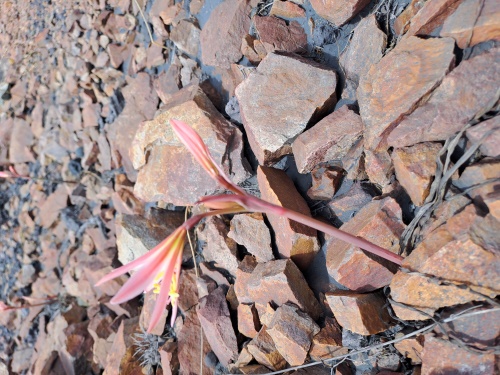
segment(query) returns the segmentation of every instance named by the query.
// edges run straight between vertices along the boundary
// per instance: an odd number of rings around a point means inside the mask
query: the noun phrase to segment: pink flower
[[[0,178],[24,178],[29,179],[30,177],[19,175],[13,166],[9,166],[9,171],[0,171]]]
[[[182,254],[185,242],[185,238],[188,228],[200,219],[188,221],[178,228],[164,240],[146,254],[127,264],[114,270],[100,280],[96,285],[97,286],[122,275],[132,270],[136,270],[129,279],[111,300],[111,303],[118,304],[125,302],[137,296],[143,292],[154,290],[158,296],[148,329],[148,333],[153,329],[160,319],[163,312],[168,304],[172,303],[171,325],[175,322],[177,311],[177,301],[179,297],[178,290],[178,282],[181,270]]]

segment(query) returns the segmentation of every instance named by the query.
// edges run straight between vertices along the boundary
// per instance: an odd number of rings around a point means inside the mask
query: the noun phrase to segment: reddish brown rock
[[[60,185],[52,194],[50,194],[44,202],[44,203],[39,206],[40,212],[38,217],[40,225],[45,228],[49,228],[56,220],[63,209],[67,207],[68,191],[65,185]]]
[[[343,106],[326,117],[313,127],[298,136],[292,145],[293,152],[299,173],[309,173],[317,164],[343,158],[351,148],[362,136],[363,128],[363,124],[360,116],[346,106]]]
[[[158,98],[153,86],[153,82],[150,76],[146,73],[138,73],[135,79],[128,79],[128,84],[122,91],[124,99],[127,104],[116,120],[108,128],[107,135],[111,148],[114,165],[119,165],[124,167],[128,177],[131,181],[135,181],[137,172],[134,169],[131,158],[129,154],[131,143],[142,121],[152,119],[156,111],[158,104]]]
[[[219,287],[207,296],[201,299],[197,307],[197,314],[206,337],[212,349],[221,363],[226,367],[231,362],[236,360],[238,353],[238,348],[236,338],[232,324],[230,315],[226,300],[225,293],[223,287]]]
[[[195,270],[192,269],[188,270],[182,270],[181,275],[179,279],[179,294],[178,305],[181,310],[186,311],[190,309],[198,303],[199,295],[197,278],[196,275]],[[216,288],[214,286],[212,290]]]
[[[240,303],[245,303],[249,304],[253,303],[248,291],[248,281],[252,278],[252,274],[257,264],[255,257],[247,255],[239,265],[238,269],[236,270],[236,274],[234,286],[234,291],[237,298]]]
[[[481,152],[486,156],[496,157],[500,155],[500,149],[498,146],[500,143],[500,116],[496,116],[496,117],[480,123],[470,128],[466,132],[467,138],[473,143],[480,142],[481,146],[480,147]],[[483,135],[485,137],[483,140]]]
[[[267,332],[265,325],[260,331],[258,335],[254,338],[250,342],[247,346],[248,351],[250,352],[257,362],[273,370],[279,370],[285,368],[287,364],[285,359],[279,352],[276,347],[272,338]]]
[[[422,39],[415,37],[410,37],[399,43],[361,78],[357,93],[360,109],[360,113],[365,126],[365,148],[375,149],[393,129],[405,114],[412,112],[421,99],[439,84],[454,63],[454,43],[452,39]],[[397,143],[398,147],[407,145]]]
[[[423,36],[429,35],[437,28],[441,26],[448,16],[454,12],[462,1],[463,0],[433,0],[425,2],[416,15],[411,18],[409,27],[403,38],[416,35]]]
[[[226,285],[229,289],[230,285],[226,277],[214,266],[209,263],[205,262],[199,264],[200,269],[203,275],[209,277],[216,282],[218,286],[222,285]]]
[[[442,83],[433,93],[428,101],[402,120],[389,136],[388,144],[395,147],[401,147],[427,141],[444,140],[463,128],[470,120],[488,111],[498,99],[498,88],[500,84],[500,67],[495,62],[500,59],[500,48],[495,48],[463,62],[443,79]]]
[[[410,359],[412,364],[420,364],[421,360],[424,342],[424,336],[417,336],[415,337],[407,338],[395,343],[394,346],[403,356]],[[403,337],[403,333],[398,333],[395,338],[399,338],[398,335]]]
[[[235,275],[236,269],[238,268],[237,249],[237,243],[232,239],[228,237],[229,228],[223,219],[217,216],[213,216],[206,219],[203,230],[198,230],[198,238],[205,242],[203,249],[203,255],[206,261],[211,262],[215,262],[217,266],[227,270],[230,274]]]
[[[307,124],[316,116],[333,107],[336,101],[335,90],[337,80],[335,71],[306,59],[293,55],[270,53],[262,61],[253,73],[237,87],[236,92],[244,125],[253,151],[261,165],[269,165],[280,159],[284,155],[291,153],[291,143],[305,128]],[[286,119],[281,115],[287,113]],[[304,80],[305,75],[308,79]]]
[[[246,304],[240,303],[237,308],[238,324],[238,331],[242,334],[248,337],[253,338],[257,335],[261,328],[258,313],[254,305],[255,304]]]
[[[15,163],[34,162],[35,159],[32,153],[31,148],[35,141],[34,136],[30,127],[29,123],[24,120],[19,118],[15,118],[12,130],[10,137],[9,150],[9,163]]]
[[[278,351],[290,365],[295,366],[303,364],[307,356],[313,336],[317,334],[320,330],[319,326],[306,314],[293,304],[286,303],[277,309],[269,326],[267,331],[273,340]]]
[[[463,374],[492,375],[496,373],[495,368],[495,356],[493,353],[483,354],[476,353],[454,344],[448,340],[439,339],[428,333],[425,337],[425,343],[422,355],[422,375],[427,375],[444,373]]]
[[[340,27],[361,11],[369,2],[369,0],[312,0],[311,4],[316,13],[321,17],[331,22],[335,25]]]
[[[251,35],[248,34],[243,37],[242,41],[241,50],[242,54],[252,63],[256,65],[267,55],[266,49],[262,42]]]
[[[229,0],[218,5],[212,12],[200,35],[200,42],[202,53],[202,60],[205,65],[218,66],[225,68],[229,68],[231,63],[234,63],[240,60],[242,56],[240,49],[242,37],[247,34],[251,23],[250,17],[251,5],[248,0]],[[224,22],[219,21],[224,20]]]
[[[494,192],[488,193],[484,198],[483,200],[486,205],[487,206],[491,216],[495,218],[496,220],[500,222],[500,194],[499,190]]]
[[[198,49],[200,36],[200,30],[198,26],[192,22],[188,20],[181,20],[171,31],[170,38],[174,43],[181,51],[186,53],[191,56],[196,57],[198,53]]]
[[[463,304],[472,301],[479,301],[485,299],[479,294],[456,286],[452,284],[446,285],[437,283],[427,277],[416,274],[409,274],[399,271],[394,276],[390,285],[392,299],[398,302],[423,311],[430,315],[420,314],[409,308],[399,307],[393,305],[396,315],[403,320],[425,320],[432,316],[434,311],[442,307],[451,306],[458,304]]]
[[[145,122],[141,124],[132,143],[130,155],[136,168],[140,170],[134,190],[136,196],[147,201],[163,200],[178,205],[185,205],[192,204],[205,194],[213,192],[218,188],[217,183],[208,177],[205,171],[194,159],[190,153],[175,136],[169,123],[170,119],[174,118],[185,122],[198,132],[207,145],[216,161],[237,184],[248,177],[241,154],[243,145],[241,132],[221,115],[198,86],[190,86],[174,94],[165,105],[163,112],[157,115],[154,120]],[[171,169],[172,164],[177,167]]]
[[[392,158],[397,179],[409,195],[413,203],[417,206],[422,206],[429,193],[431,184],[434,179],[437,167],[436,160],[437,155],[442,147],[440,143],[421,143],[416,145],[404,148],[395,149],[392,155]]]
[[[349,189],[347,192],[334,198],[328,205],[331,211],[341,220],[345,222],[351,219],[356,212],[372,201],[372,195],[368,191],[364,189],[362,184],[357,180]]]
[[[454,182],[455,185],[464,190],[489,180],[494,180],[500,176],[500,160],[493,158],[485,158],[480,161],[466,168],[458,180]],[[483,201],[487,195],[497,191],[500,183],[496,182],[474,188],[468,191],[468,195],[478,201]]]
[[[177,350],[177,344],[171,341],[167,341],[159,350],[160,355],[161,359],[161,366],[163,371],[163,375],[172,375],[178,373],[179,369],[179,363],[177,355],[178,351]]]
[[[313,337],[311,348],[309,354],[314,361],[318,361],[326,359],[345,354],[348,352],[348,348],[342,347],[342,330],[334,318],[327,317],[325,321],[325,326],[321,328],[320,332]]]
[[[349,291],[337,291],[326,294],[327,301],[339,324],[344,328],[356,333],[363,335],[372,335],[389,329],[392,325],[392,321],[387,310],[384,306],[386,301],[381,293],[377,293],[361,294]]]
[[[262,16],[255,16],[253,20],[254,22],[256,31],[267,52],[270,53],[276,50],[297,53],[305,53],[307,50],[307,37],[303,29],[297,21],[286,22],[286,21],[276,17],[270,16],[260,17]]]
[[[209,343],[203,331],[195,309],[192,309],[186,312],[182,327],[177,334],[178,350],[178,357],[181,373],[192,374],[213,375],[214,371],[210,367],[206,365],[206,358],[209,352],[211,351]],[[203,358],[204,361],[202,373],[200,370],[200,358]],[[200,334],[203,334],[203,347],[202,349],[200,343],[201,341]],[[199,352],[203,349],[202,353]]]
[[[377,63],[382,58],[387,42],[387,37],[384,32],[380,30],[374,14],[361,20],[354,30],[354,33],[346,50],[342,55],[340,60],[347,78],[357,85],[361,77],[370,69],[372,65]]]
[[[284,1],[278,0],[273,2],[270,12],[270,16],[271,15],[282,18],[298,18],[305,17],[305,10],[298,5],[290,1]]]
[[[240,303],[254,303],[261,317],[266,312],[268,303],[272,301],[275,305],[280,306],[287,302],[295,303],[299,308],[307,313],[316,321],[321,313],[321,308],[318,302],[302,274],[295,264],[290,260],[277,260],[264,263],[259,263],[250,275],[240,278],[238,272],[235,284],[235,289]]]
[[[411,19],[415,16],[425,3],[424,1],[420,0],[412,0],[406,8],[396,19],[394,23],[394,30],[397,35],[401,35],[405,33],[408,29],[410,24]]]
[[[263,215],[260,213],[254,213],[252,214],[247,214],[235,215],[231,221],[231,229],[227,235],[239,244],[245,246],[246,250],[256,257],[257,262],[264,262],[275,259],[271,247],[271,237],[269,229],[265,223]]]
[[[312,185],[307,194],[311,199],[320,200],[331,200],[339,188],[341,184],[344,174],[343,170],[338,167],[321,164],[311,171]]]
[[[333,238],[326,243],[326,264],[329,275],[341,284],[354,291],[363,292],[373,291],[389,284],[396,269],[392,263],[368,253],[355,246],[351,245],[344,241]],[[355,217],[342,226],[342,230],[359,237],[364,238],[381,247],[397,253],[399,249],[399,238],[405,227],[402,221],[402,214],[401,209],[395,200],[389,196],[383,199],[371,202],[358,212]]]
[[[141,327],[148,329],[150,322],[151,317],[156,305],[157,295],[151,291],[144,295],[144,302],[143,307],[141,311],[139,322]],[[162,335],[165,328],[166,323],[169,310],[165,309],[164,310],[158,322],[149,332],[149,333],[160,336]]]
[[[305,269],[312,261],[315,255],[319,250],[316,230],[304,225],[288,219],[282,216],[268,214],[267,216],[275,233],[275,239],[279,254],[283,257],[292,259],[301,269]],[[297,191],[291,179],[283,171],[267,167],[259,167],[257,173],[258,182],[261,193],[263,199],[274,204],[287,208],[306,215],[310,216],[310,212],[307,204]]]
[[[464,49],[489,40],[500,40],[500,25],[498,21],[500,14],[500,7],[497,1],[493,0],[463,0],[454,13],[449,16],[444,23],[440,35],[447,37],[453,37],[460,48]]]

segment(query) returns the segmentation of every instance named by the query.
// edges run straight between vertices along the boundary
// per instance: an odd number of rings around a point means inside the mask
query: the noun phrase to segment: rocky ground
[[[500,263],[500,103],[500,6],[493,0],[368,1],[364,0],[263,0],[146,0],[22,1],[0,0],[0,164],[5,178],[0,181],[0,374],[263,374],[275,371],[300,374],[498,374]],[[152,292],[117,306],[108,302],[126,280],[127,275],[96,288],[95,283],[111,270],[146,253],[185,220],[185,210],[200,197],[222,191],[195,162],[173,134],[168,119],[180,118],[198,131],[231,180],[256,196],[317,218],[405,257],[401,267],[285,218],[256,213],[206,219],[193,232],[195,260],[188,245],[184,248],[178,317],[171,328],[168,309],[150,334],[145,333],[156,297]]]

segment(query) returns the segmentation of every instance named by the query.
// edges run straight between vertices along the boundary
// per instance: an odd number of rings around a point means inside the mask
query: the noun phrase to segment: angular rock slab
[[[201,54],[203,63],[207,65],[216,66],[224,68],[230,68],[230,64],[238,62],[242,56],[240,48],[242,39],[248,32],[251,22],[250,16],[251,8],[250,0],[227,0],[218,5],[212,12],[209,19],[203,27],[200,36]]]
[[[473,187],[472,189],[468,190],[468,195],[476,201],[480,202],[487,199],[487,195],[498,191],[500,183],[494,180],[500,176],[500,159],[487,157],[471,165],[466,168],[458,180],[453,183],[463,190]],[[474,186],[489,180],[493,180],[492,182],[482,186],[474,187]]]
[[[309,354],[313,360],[318,361],[334,357],[340,355],[347,354],[348,348],[342,346],[342,331],[335,319],[328,317],[325,320],[325,326],[321,328],[320,332],[314,336]]]
[[[357,85],[361,77],[370,69],[372,65],[377,63],[382,57],[387,44],[387,37],[384,32],[380,30],[375,15],[370,15],[360,21],[354,30],[353,36],[346,50],[342,55],[340,59],[340,63],[344,68],[345,73],[348,79]]]
[[[344,158],[352,147],[361,139],[363,132],[363,123],[360,116],[346,106],[344,106],[327,116],[311,128],[299,135],[292,145],[293,152],[298,171],[301,173],[308,173],[319,163],[331,161]]]
[[[496,116],[496,117],[480,123],[470,128],[466,132],[467,138],[473,143],[481,142],[480,150],[483,154],[487,156],[495,157],[500,156],[500,147],[497,146],[500,144],[500,116]],[[483,140],[483,136],[487,134],[489,134]]]
[[[279,254],[285,258],[290,258],[296,263],[298,267],[304,270],[312,261],[315,255],[319,250],[319,244],[317,238],[317,233],[315,229],[288,219],[282,216],[268,214],[267,216],[275,233],[275,239]],[[268,167],[259,167],[257,173],[258,182],[262,197],[265,200],[276,205],[290,209],[308,216],[310,216],[310,210],[305,201],[295,188],[292,180],[288,177],[284,171]]]
[[[238,331],[245,336],[252,338],[256,337],[261,328],[258,313],[254,305],[255,304],[246,304],[240,303],[237,308],[238,324]]]
[[[337,26],[341,26],[350,20],[364,8],[371,1],[367,0],[311,0],[311,4],[316,13],[321,17],[331,22]]]
[[[336,71],[296,55],[277,53],[270,53],[262,61],[254,72],[236,88],[235,92],[239,102],[242,120],[253,152],[261,165],[269,165],[279,160],[282,156],[291,153],[291,144],[298,135],[304,131],[308,123],[323,112],[332,108],[336,103],[335,90],[337,79]]]
[[[388,312],[384,306],[386,301],[381,293],[377,293],[361,294],[350,291],[336,291],[338,292],[327,293],[326,296],[327,301],[339,324],[344,328],[356,333],[363,335],[372,335],[389,329],[392,325],[392,321]]]
[[[245,246],[246,250],[256,257],[257,262],[264,262],[275,259],[274,258],[271,245],[271,237],[269,229],[265,223],[263,215],[260,213],[254,213],[250,214],[245,214],[235,215],[231,221],[231,229],[227,235],[239,244]]]
[[[293,366],[297,366],[304,363],[311,345],[312,339],[320,330],[320,327],[314,322],[310,316],[303,312],[295,305],[287,303],[277,309],[267,330],[268,333],[272,338],[277,349],[289,364]]]
[[[225,292],[223,287],[219,287],[207,296],[202,298],[197,307],[197,314],[206,337],[213,351],[221,363],[226,367],[230,362],[234,362],[238,355],[238,347],[234,330],[232,324],[229,310],[227,304]]]
[[[500,59],[500,48],[494,48],[482,54],[464,61],[443,79],[442,83],[433,93],[428,101],[403,119],[400,123],[390,134],[388,138],[388,145],[396,147],[403,147],[422,142],[444,140],[460,130],[471,120],[483,114],[495,105],[500,96],[500,67],[498,63]]]
[[[369,292],[389,284],[396,269],[395,265],[388,261],[364,251],[357,247],[332,237],[325,245],[326,257],[326,264],[329,275],[341,284],[352,290],[360,292]],[[399,238],[405,227],[402,221],[402,212],[397,202],[391,196],[383,199],[371,202],[359,211],[357,215],[340,228],[344,231],[365,239],[381,247],[397,253],[399,246]]]
[[[340,187],[344,174],[342,169],[338,167],[321,164],[311,171],[312,183],[311,188],[307,191],[307,195],[312,199],[319,200],[323,200],[330,201]]]
[[[264,263],[259,263],[251,273],[240,277],[240,273],[237,274],[235,285],[235,289],[238,299],[242,303],[254,303],[261,317],[267,312],[267,303],[272,302],[276,305],[280,306],[288,302],[296,304],[299,308],[307,313],[316,321],[321,313],[321,309],[320,305],[299,269],[291,260],[277,260]]]
[[[444,37],[453,37],[459,47],[463,49],[474,46],[482,42],[492,40],[500,41],[500,25],[499,21],[500,15],[500,7],[498,1],[494,0],[463,0],[454,13],[449,16],[444,23],[440,35]]]
[[[442,147],[440,143],[429,143],[427,142],[408,147],[395,149],[391,155],[394,165],[396,176],[398,180],[410,197],[413,203],[417,206],[422,206],[429,193],[431,184],[434,179],[437,167],[436,160],[437,155]]]
[[[287,364],[284,358],[277,349],[273,340],[267,331],[266,327],[264,325],[257,336],[251,340],[247,346],[247,348],[250,353],[255,359],[259,363],[273,370],[279,370],[285,368]]]
[[[303,53],[307,51],[307,36],[304,30],[297,21],[286,22],[285,20],[271,16],[255,16],[254,19],[255,29],[268,54],[276,50],[297,53]]]
[[[464,374],[487,375],[492,375],[496,373],[495,368],[495,355],[492,353],[484,354],[476,353],[453,343],[448,340],[441,339],[433,336],[433,334],[426,334],[422,358],[422,375],[442,374],[446,373],[453,374]]]
[[[212,156],[234,182],[239,183],[249,176],[244,166],[245,162],[242,158],[243,145],[241,132],[221,115],[198,86],[189,86],[174,94],[164,106],[164,110],[151,121],[142,122],[132,143],[130,155],[135,168],[140,169],[134,191],[136,196],[146,201],[156,201],[160,200],[182,206],[194,204],[202,195],[213,193],[218,187],[217,183],[211,179],[176,137],[169,123],[170,119],[182,120],[196,130],[208,147]]]
[[[361,116],[365,125],[365,148],[375,149],[393,129],[405,114],[411,113],[415,108],[420,100],[439,84],[454,63],[455,57],[453,53],[454,47],[454,41],[450,38],[424,40],[416,37],[410,37],[400,43],[376,64],[361,78],[357,93]]]

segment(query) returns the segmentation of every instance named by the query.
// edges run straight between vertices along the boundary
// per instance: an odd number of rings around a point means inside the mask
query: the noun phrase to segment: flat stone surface
[[[342,346],[342,331],[335,319],[328,317],[325,320],[325,325],[321,329],[313,338],[309,354],[314,361],[318,361],[326,359],[345,354],[348,352],[348,348]]]
[[[421,143],[408,147],[395,149],[391,155],[393,160],[396,177],[410,197],[413,203],[417,206],[422,206],[429,193],[431,184],[434,179],[437,167],[436,160],[437,155],[442,147],[440,143]]]
[[[468,129],[466,132],[467,137],[473,144],[479,142],[481,143],[480,149],[482,153],[486,156],[496,157],[500,155],[500,149],[498,146],[500,143],[500,116],[496,116],[496,117],[482,122]],[[483,138],[487,133],[489,134],[483,140]]]
[[[374,14],[361,20],[354,30],[354,33],[346,50],[340,58],[340,62],[344,69],[347,78],[352,81],[357,85],[361,77],[368,72],[372,65],[377,63],[382,58],[387,42],[387,37],[384,32],[380,30]]]
[[[482,42],[490,40],[500,40],[500,27],[498,21],[500,14],[500,7],[497,1],[493,0],[463,0],[454,13],[449,16],[445,21],[441,30],[440,35],[446,37],[453,37],[459,47],[463,49],[474,46]]]
[[[200,240],[204,241],[203,251],[203,255],[206,261],[211,262],[215,262],[216,266],[224,269],[234,276],[238,267],[237,248],[237,243],[232,239],[228,237],[229,228],[226,222],[221,217],[213,216],[206,219],[203,229],[198,231],[198,236]]]
[[[454,63],[455,58],[453,53],[454,41],[449,38],[424,40],[416,37],[410,37],[399,43],[364,75],[360,81],[357,93],[361,116],[365,125],[365,148],[375,149],[401,120],[404,115],[412,112],[420,100],[437,86],[442,80]],[[398,143],[398,147],[407,145]]]
[[[438,27],[442,26],[447,17],[454,12],[462,1],[463,0],[434,0],[425,2],[418,12],[411,18],[409,27],[403,38],[416,35],[423,36],[431,34]]]
[[[495,356],[493,353],[489,354],[478,354],[454,344],[447,340],[440,339],[428,333],[425,337],[424,349],[422,355],[422,375],[426,375],[437,374],[447,372],[455,374],[465,374],[490,375],[495,374]]]
[[[404,339],[396,343],[394,343],[394,347],[405,357],[410,359],[412,364],[420,364],[421,362],[423,348],[424,342],[424,337],[420,335],[420,336],[413,337]],[[395,338],[398,338],[397,334]],[[402,333],[398,335],[402,335]]]
[[[245,214],[235,215],[231,220],[231,225],[229,233],[227,235],[239,244],[245,246],[246,250],[256,257],[257,262],[264,262],[275,259],[273,253],[271,246],[271,237],[269,229],[264,221],[263,213],[253,213],[251,214]]]
[[[312,184],[311,188],[307,191],[307,195],[312,199],[317,200],[331,200],[332,198],[340,187],[344,176],[344,172],[341,168],[322,164],[321,163],[311,171]]]
[[[196,130],[207,145],[215,161],[220,164],[229,177],[236,183],[243,181],[249,176],[244,166],[246,162],[242,157],[242,149],[243,145],[241,132],[221,115],[198,86],[190,86],[174,94],[164,106],[162,112],[156,116],[154,120],[142,123],[139,128],[132,144],[130,154],[135,168],[140,170],[134,190],[136,196],[146,201],[154,201],[161,200],[178,205],[189,205],[195,203],[201,196],[215,192],[218,186],[195,160],[190,153],[175,136],[169,123],[169,119],[177,119],[186,123]],[[168,167],[176,164],[176,168]]]
[[[455,180],[453,184],[457,186],[461,189],[467,189],[484,182],[484,181],[496,179],[500,176],[500,160],[490,157],[482,159],[482,160],[467,167],[456,182]],[[482,202],[490,194],[498,191],[500,183],[498,181],[480,186],[479,186],[468,191],[468,195],[478,202]]]
[[[242,37],[247,34],[251,23],[250,17],[251,5],[249,0],[229,0],[221,3],[213,10],[200,35],[201,57],[204,64],[214,66],[229,68],[231,63],[235,63],[241,59],[242,55],[240,49]]]
[[[346,222],[350,220],[359,210],[372,201],[372,194],[364,188],[360,181],[356,181],[349,189],[348,191],[333,198],[333,200],[327,205],[330,209],[341,221]]]
[[[304,58],[293,55],[270,53],[262,61],[253,73],[237,87],[236,94],[240,107],[241,115],[250,145],[257,159],[261,165],[269,165],[277,161],[284,155],[291,153],[291,144],[299,134],[303,132],[309,122],[334,106],[336,101],[335,90],[338,75],[331,69]],[[284,112],[287,116],[283,117]]]
[[[500,60],[500,48],[494,48],[482,54],[464,61],[443,79],[442,83],[433,93],[428,101],[403,119],[397,127],[389,134],[388,142],[389,146],[400,147],[407,146],[426,141],[444,140],[463,128],[473,118],[486,112],[495,104],[499,97],[498,87],[500,86],[500,68],[496,62]]]
[[[329,275],[339,283],[354,291],[367,292],[380,288],[389,284],[396,269],[394,265],[387,261],[340,240],[332,238],[325,244],[326,258],[326,265]],[[342,226],[341,230],[359,237],[364,238],[381,247],[397,253],[399,249],[399,238],[405,227],[403,223],[401,209],[397,202],[391,197],[387,197],[381,200],[373,201],[360,210],[355,217]]]
[[[35,142],[34,136],[30,126],[28,122],[24,120],[19,118],[15,118],[13,122],[13,126],[12,131],[9,142],[9,163],[15,163],[34,162],[35,159],[31,151],[31,148]]]
[[[200,30],[198,26],[194,23],[190,21],[186,20],[182,20],[170,31],[170,38],[179,49],[184,52],[191,56],[196,57],[198,53],[200,34]]]
[[[238,331],[242,334],[247,337],[253,338],[257,335],[261,328],[258,313],[254,305],[255,304],[246,304],[240,303],[237,308],[238,326]]]
[[[369,2],[369,0],[312,0],[311,4],[316,13],[321,17],[324,18],[335,25],[339,27],[343,25],[361,11]]]
[[[405,33],[408,29],[410,24],[411,19],[415,16],[425,3],[424,1],[420,0],[412,0],[400,15],[396,19],[394,23],[394,30],[397,35],[401,35]]]
[[[286,217],[268,214],[267,216],[275,234],[276,246],[281,257],[292,259],[301,269],[305,269],[312,261],[315,255],[319,250],[319,246],[316,230],[304,225],[288,219]],[[288,177],[284,171],[268,167],[259,167],[257,173],[258,182],[262,198],[271,203],[290,209],[308,216],[310,216],[310,210],[305,201],[298,192],[295,187],[292,180]]]
[[[300,310],[297,306],[288,303],[281,306],[277,309],[267,330],[268,333],[272,338],[277,349],[280,353],[291,366],[297,366],[303,364],[307,356],[313,336],[317,334],[320,330],[319,326],[314,322],[310,316]]]
[[[273,2],[270,12],[270,16],[271,15],[283,18],[298,18],[305,17],[305,10],[298,5],[290,1],[284,1],[278,0]]]
[[[260,16],[255,16],[253,20],[255,25],[255,29],[260,41],[262,42],[267,53],[269,53],[277,50],[282,51],[300,53],[305,53],[307,50],[307,36],[304,30],[297,21],[291,21],[287,22],[279,18],[271,16],[262,17]]]
[[[257,362],[273,370],[279,370],[285,368],[287,364],[284,358],[277,349],[272,338],[267,332],[266,326],[263,326],[259,333],[247,346],[248,351],[250,352]]]
[[[363,130],[363,123],[360,116],[346,106],[344,106],[327,116],[314,126],[298,136],[296,140],[292,143],[292,148],[297,168],[300,173],[309,173],[314,167],[320,163],[340,159],[346,156],[348,152],[362,136]]]
[[[223,287],[219,287],[205,297],[201,298],[197,307],[197,314],[206,337],[213,351],[221,363],[226,367],[230,362],[234,362],[238,355],[238,347],[227,304],[225,292]]]
[[[350,291],[338,291],[334,292],[326,293],[326,299],[339,324],[344,328],[356,333],[363,335],[370,335],[385,331],[391,327],[392,321],[386,308],[384,308],[386,301],[382,293],[374,293],[362,294]]]
[[[260,317],[266,312],[268,303],[272,301],[275,305],[280,306],[287,302],[291,302],[295,304],[302,310],[309,314],[315,321],[321,313],[321,308],[311,289],[309,287],[304,277],[298,268],[292,261],[288,260],[277,260],[258,264],[251,274],[240,278],[241,273],[237,273],[235,285],[235,289],[239,301],[249,303],[255,302]]]

